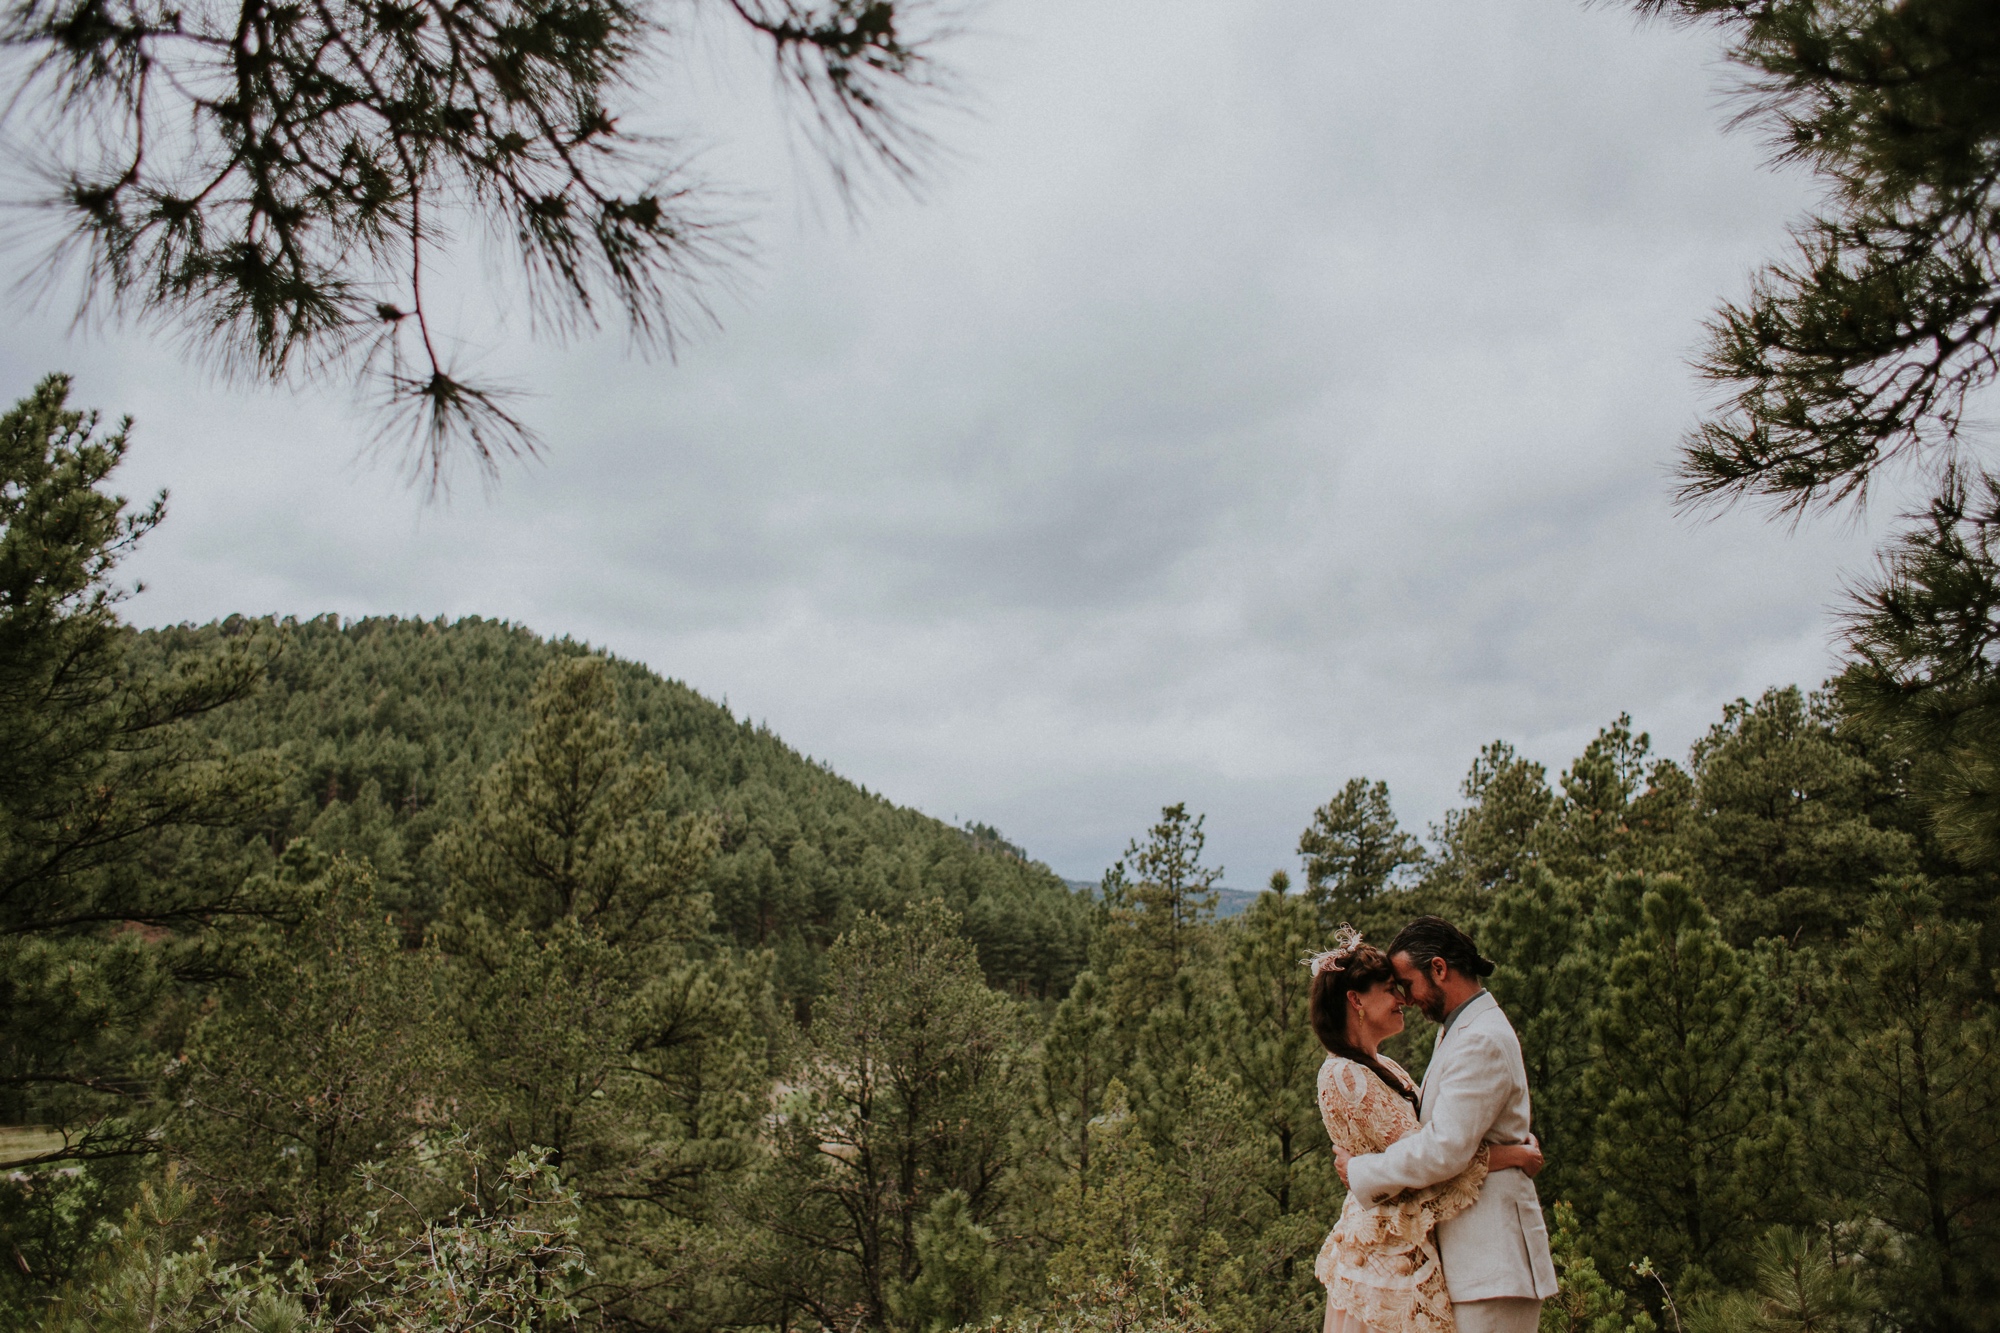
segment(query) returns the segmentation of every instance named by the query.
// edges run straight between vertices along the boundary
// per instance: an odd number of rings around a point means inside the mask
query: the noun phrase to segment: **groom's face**
[[[1442,1023],[1448,1012],[1447,1000],[1431,970],[1417,966],[1406,952],[1398,952],[1389,959],[1397,976],[1399,988],[1408,1002],[1416,1007],[1433,1022]],[[1433,960],[1433,966],[1441,966],[1441,960]]]

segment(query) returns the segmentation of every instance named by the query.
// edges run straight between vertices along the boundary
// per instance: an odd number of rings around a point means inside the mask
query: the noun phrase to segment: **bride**
[[[1542,1155],[1532,1141],[1525,1145],[1483,1145],[1465,1171],[1440,1185],[1402,1193],[1370,1207],[1350,1195],[1317,1260],[1314,1271],[1329,1293],[1324,1333],[1456,1333],[1434,1234],[1435,1226],[1472,1206],[1489,1171],[1519,1168],[1531,1176],[1541,1169]],[[1407,1072],[1377,1051],[1381,1041],[1403,1030],[1402,1001],[1389,960],[1350,927],[1342,926],[1333,949],[1306,960],[1312,972],[1308,1017],[1328,1055],[1318,1075],[1318,1100],[1332,1143],[1355,1155],[1379,1152],[1419,1126],[1419,1095]]]

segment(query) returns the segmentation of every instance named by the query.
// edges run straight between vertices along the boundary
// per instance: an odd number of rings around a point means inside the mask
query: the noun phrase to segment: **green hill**
[[[1056,876],[982,825],[959,829],[874,795],[679,682],[663,679],[640,664],[612,659],[624,714],[638,728],[639,748],[670,768],[672,812],[715,810],[723,821],[723,848],[708,877],[718,932],[744,946],[774,950],[782,990],[799,997],[814,991],[818,955],[856,914],[938,896],[962,915],[990,981],[1017,992],[1042,995],[1062,992],[1082,963],[1089,907]],[[415,932],[440,902],[441,884],[426,852],[438,830],[465,811],[479,776],[503,754],[525,723],[525,704],[541,667],[558,655],[591,653],[587,644],[547,640],[520,626],[473,617],[455,622],[326,616],[304,621],[230,621],[139,632],[140,653],[160,667],[221,637],[264,628],[282,644],[259,694],[206,720],[211,735],[235,751],[270,750],[282,757],[285,778],[258,833],[273,853],[300,837],[373,863],[390,904]]]

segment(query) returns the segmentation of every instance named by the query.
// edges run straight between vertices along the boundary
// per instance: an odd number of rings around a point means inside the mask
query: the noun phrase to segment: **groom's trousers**
[[[1454,1302],[1452,1309],[1458,1333],[1536,1333],[1543,1301],[1529,1298],[1495,1298],[1465,1302]]]

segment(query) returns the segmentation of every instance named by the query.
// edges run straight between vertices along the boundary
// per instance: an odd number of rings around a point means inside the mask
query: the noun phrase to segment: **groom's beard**
[[[1433,990],[1419,997],[1413,997],[1415,1005],[1424,1016],[1434,1023],[1442,1024],[1447,1016],[1447,1007],[1445,998],[1440,991]]]

